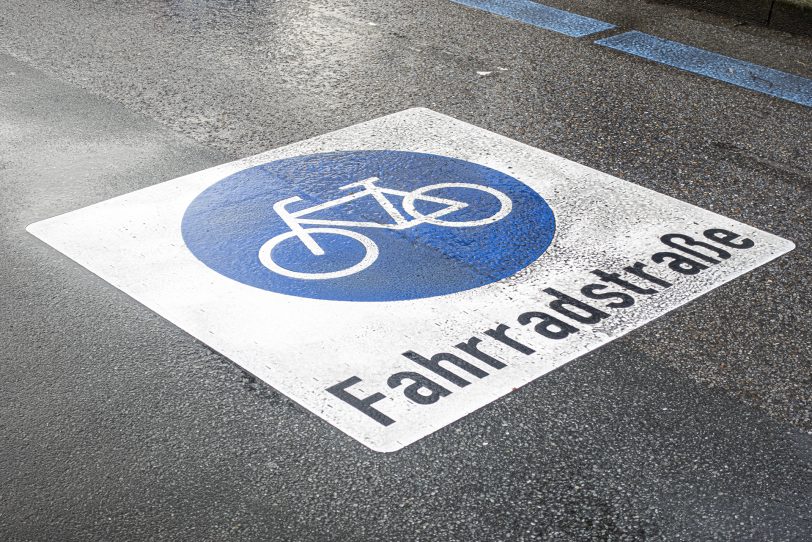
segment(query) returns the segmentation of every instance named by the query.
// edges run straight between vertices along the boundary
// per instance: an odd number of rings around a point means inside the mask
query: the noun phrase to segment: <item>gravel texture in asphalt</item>
[[[4,317],[0,323],[0,535],[5,539],[394,540],[653,539],[800,540],[810,538],[812,334],[810,328],[811,109],[595,46],[592,38],[573,39],[441,0],[379,1],[38,2],[7,0],[0,15],[0,301]],[[23,231],[27,224],[206,167],[414,106],[438,111],[791,239],[797,250],[575,361],[396,454],[379,454],[366,449]],[[641,3],[619,8],[607,1],[585,0],[551,5],[808,77],[811,41],[762,28],[732,27],[727,19]]]

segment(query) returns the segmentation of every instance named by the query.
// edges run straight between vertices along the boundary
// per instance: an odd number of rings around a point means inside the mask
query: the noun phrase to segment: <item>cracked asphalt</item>
[[[110,0],[5,0],[0,18],[0,399],[0,539],[13,540],[805,540],[812,538],[812,394],[811,267],[812,112],[806,107],[595,46],[593,37],[574,39],[445,1],[146,0],[135,4]],[[192,172],[417,105],[435,110],[793,240],[796,250],[583,357],[398,452],[383,455],[368,450],[24,231],[33,222]],[[656,3],[554,0],[553,6],[807,77],[812,76],[812,40]]]

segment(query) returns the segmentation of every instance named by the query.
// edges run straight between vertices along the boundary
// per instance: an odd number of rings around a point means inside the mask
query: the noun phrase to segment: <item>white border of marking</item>
[[[396,451],[564,364],[791,250],[795,246],[785,239],[426,109],[411,109],[163,183],[28,226],[29,231],[373,450]],[[440,154],[505,171],[537,191],[552,207],[557,219],[557,234],[547,253],[515,276],[468,292],[411,301],[359,303],[304,299],[263,291],[225,278],[202,264],[184,247],[179,221],[190,202],[203,190],[236,171],[278,159],[324,151],[388,149]],[[549,287],[576,297],[582,283],[597,280],[589,272],[597,268],[616,273],[634,261],[644,261],[663,247],[659,236],[675,231],[701,239],[706,228],[724,228],[755,241],[755,248],[740,251],[694,277],[677,275],[664,266],[651,264],[649,269],[674,285],[637,303],[561,341],[544,340],[529,326],[518,325],[517,316],[528,311],[548,309],[552,298],[542,290]],[[426,371],[402,355],[407,349],[427,355],[451,350],[490,373],[462,389],[441,381],[453,393],[428,406],[411,402],[397,389],[386,387],[387,378],[399,371]],[[456,350],[452,346],[475,336],[488,341],[483,332],[500,323],[509,324],[512,338],[535,349],[535,355],[520,354],[507,346],[488,343],[488,353],[507,365],[497,371]],[[353,376],[362,380],[350,390],[360,399],[382,391],[386,397],[373,405],[396,422],[385,426],[324,390]]]

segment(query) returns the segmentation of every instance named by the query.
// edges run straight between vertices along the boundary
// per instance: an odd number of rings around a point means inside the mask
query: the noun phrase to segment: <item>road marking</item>
[[[594,43],[663,64],[806,106],[812,106],[812,80],[807,78],[773,69],[637,31],[630,31],[597,40]],[[573,37],[581,37],[615,28],[615,25],[547,6],[528,0],[451,0],[453,2],[489,12]]]
[[[563,34],[572,37],[581,37],[596,33],[613,28],[615,25],[562,10],[543,5],[529,0],[451,0],[456,3],[482,10]]]
[[[146,188],[29,226],[30,232],[359,441],[377,451],[396,451],[572,360],[793,249],[790,241],[443,115],[424,109],[412,109]],[[716,320],[708,306],[709,326]]]
[[[598,40],[594,43],[610,48],[694,73],[807,106],[812,106],[812,80],[683,44],[636,31],[631,31]]]

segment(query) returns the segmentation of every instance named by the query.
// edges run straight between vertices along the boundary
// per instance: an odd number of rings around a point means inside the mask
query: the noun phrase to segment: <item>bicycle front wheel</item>
[[[423,222],[439,226],[460,228],[480,226],[496,222],[508,215],[512,209],[512,200],[505,194],[491,187],[470,183],[439,183],[418,188],[403,198],[403,209],[410,215]],[[423,199],[427,201],[452,201],[445,197],[433,196],[428,192],[443,189],[460,189],[473,190],[489,194],[498,200],[500,207],[497,212],[481,219],[464,221],[444,220],[440,216],[446,216],[453,217],[456,211],[447,212],[438,212],[427,214],[420,213],[415,206],[416,201]],[[468,206],[463,202],[453,202],[463,204],[460,208]]]

